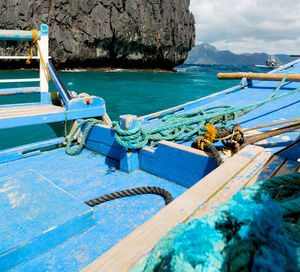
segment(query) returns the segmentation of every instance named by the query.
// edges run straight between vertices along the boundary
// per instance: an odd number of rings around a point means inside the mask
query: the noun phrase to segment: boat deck
[[[217,168],[213,159],[202,151],[191,148],[191,142],[184,143],[180,142],[174,143],[163,141],[155,148],[145,147],[140,150],[138,156],[140,169],[128,174],[120,171],[120,161],[124,155],[124,149],[116,143],[113,130],[107,125],[96,125],[92,129],[86,142],[87,149],[75,156],[68,156],[63,148],[42,152],[38,155],[0,164],[1,178],[20,173],[30,170],[52,183],[82,203],[88,200],[116,191],[144,186],[158,186],[170,192],[174,198],[179,197],[164,209],[165,203],[161,196],[149,195],[129,197],[107,202],[93,208],[95,215],[95,226],[47,251],[36,257],[12,269],[12,271],[76,271],[81,270],[101,255],[108,256],[109,262],[105,263],[106,272],[110,263],[117,263],[115,267],[122,267],[124,263],[131,265],[151,249],[153,245],[168,229],[185,220],[193,213],[208,204],[207,212],[211,211],[211,205],[216,206],[225,199],[229,199],[234,192],[249,184],[254,183],[270,175],[292,171],[298,171],[299,167],[298,157],[291,157],[300,147],[299,142],[294,146],[290,154],[272,156],[299,139],[299,131],[289,133],[271,138],[258,143],[254,146],[249,146],[234,156],[226,159],[224,164]],[[279,82],[263,82],[253,81],[252,86],[239,90],[227,90],[208,97],[155,114],[138,118],[143,122],[144,128],[149,128],[161,123],[161,117],[170,112],[176,114],[195,110],[203,107],[220,105],[243,106],[262,101],[273,93]],[[239,118],[239,122],[243,129],[295,119],[299,118],[300,97],[298,92],[266,104]],[[134,260],[128,261],[123,256],[123,262],[117,262],[118,254],[127,250],[126,240],[134,248],[140,248],[140,252],[135,252]],[[143,241],[134,236],[127,236],[133,231],[138,235],[155,232],[154,237],[144,248]],[[282,94],[300,87],[300,83],[285,83],[276,95]],[[300,74],[300,64],[284,70]],[[256,133],[268,131],[272,128],[262,128],[250,133]],[[5,192],[6,188],[0,188],[0,193]],[[127,256],[129,260],[131,252],[127,252]],[[126,237],[125,242],[117,243]],[[145,222],[143,228],[137,228]]]
[[[168,113],[180,114],[196,110],[202,107],[216,106],[221,105],[228,105],[237,107],[241,107],[249,105],[253,103],[259,102],[269,97],[274,91],[280,82],[268,81],[260,81],[254,80],[250,86],[241,90],[227,90],[174,108],[142,117],[139,118],[143,123],[145,129],[153,127],[161,123],[161,117]],[[238,121],[243,129],[251,128],[300,118],[299,114],[300,102],[299,91],[280,99],[269,102],[238,118]],[[273,137],[257,143],[257,145],[264,147],[270,152],[275,153],[292,143],[298,136],[300,132],[296,131]],[[276,95],[277,96],[294,90],[300,87],[300,82],[285,82]],[[289,72],[300,74],[300,63],[294,65],[280,68],[273,72],[285,74]],[[284,124],[276,126],[257,129],[246,134],[246,135],[253,134],[263,133],[279,127],[284,126]],[[191,146],[191,142],[178,142],[179,144]]]
[[[147,173],[143,171],[136,171],[130,174],[123,173],[118,170],[118,162],[88,150],[84,150],[79,156],[70,156],[65,153],[65,148],[61,148],[46,152],[40,155],[4,164],[0,164],[1,177],[28,170],[32,170],[73,196],[83,202],[102,195],[116,191],[144,186],[157,186],[168,190],[172,195],[174,199],[187,190],[186,188]],[[144,195],[119,199],[94,207],[96,226],[91,229],[71,239],[43,254],[14,268],[12,271],[62,271],[77,271],[82,269],[118,242],[143,223],[149,219],[165,206],[164,198],[156,195]]]

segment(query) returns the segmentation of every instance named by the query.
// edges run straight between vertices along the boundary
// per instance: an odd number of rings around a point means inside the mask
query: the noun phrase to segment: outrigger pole
[[[248,80],[252,80],[271,81],[280,81],[284,79],[286,77],[285,81],[298,82],[300,82],[300,74],[287,74],[289,75],[284,74],[280,74],[262,73],[256,73],[248,72],[250,73],[242,72],[237,72],[235,73],[218,73],[217,76],[218,79],[241,79],[245,78]]]

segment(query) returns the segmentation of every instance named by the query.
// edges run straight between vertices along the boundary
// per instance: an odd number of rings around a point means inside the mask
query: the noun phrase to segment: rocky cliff
[[[0,0],[0,29],[15,29],[38,28],[41,23],[48,24],[50,29],[50,54],[55,65],[61,68],[98,67],[151,68],[170,69],[184,62],[190,49],[194,44],[195,31],[194,26],[194,18],[189,9],[190,0],[58,0]],[[4,50],[10,54],[25,53],[24,49],[16,49],[16,42],[0,42],[0,54],[3,54]]]

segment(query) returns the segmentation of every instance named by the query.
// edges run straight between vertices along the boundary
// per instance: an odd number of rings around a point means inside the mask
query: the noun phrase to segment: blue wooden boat
[[[173,227],[192,218],[200,218],[210,213],[220,204],[228,200],[243,187],[252,185],[267,178],[293,172],[299,172],[300,142],[299,132],[300,84],[295,74],[300,74],[300,58],[267,74],[270,78],[277,75],[277,79],[256,80],[244,73],[239,85],[204,98],[142,117],[130,115],[121,116],[119,123],[111,122],[107,115],[103,99],[85,94],[74,95],[65,88],[48,57],[48,26],[42,25],[38,33],[33,34],[29,31],[10,31],[0,30],[0,38],[6,40],[33,40],[37,34],[40,50],[37,58],[40,62],[40,78],[29,80],[40,82],[40,87],[12,88],[0,89],[1,95],[40,93],[40,103],[0,105],[0,129],[47,123],[70,122],[74,125],[69,132],[84,148],[76,155],[70,137],[60,137],[0,151],[0,216],[1,220],[0,235],[0,271],[127,271],[151,250],[163,235]],[[214,157],[209,153],[194,147],[195,135],[200,148],[206,144],[211,148],[210,134],[198,141],[200,131],[204,135],[210,131],[206,124],[214,121],[232,127],[229,138],[235,145],[234,155],[225,152],[221,157],[222,163],[218,166]],[[182,123],[191,118],[201,118],[195,123],[202,124],[202,129],[191,135],[195,122],[181,131],[187,138],[179,140],[174,136],[178,131],[160,133],[161,140],[148,140],[159,125],[162,132],[162,127],[170,118],[174,124],[174,116]],[[234,118],[243,130],[251,129],[245,135],[251,134],[251,141],[236,148]],[[135,196],[119,198],[111,193],[145,186],[149,189],[130,190]],[[58,93],[55,100],[48,91],[48,77],[50,77]],[[104,195],[115,200],[103,202],[97,198]],[[165,201],[170,201],[170,197],[165,191],[169,192],[174,199],[167,207]],[[67,140],[70,146],[67,154],[65,146]],[[222,148],[221,141],[213,145]],[[0,79],[0,83],[11,82]],[[282,135],[281,126],[286,133]],[[209,120],[204,118],[212,114]]]

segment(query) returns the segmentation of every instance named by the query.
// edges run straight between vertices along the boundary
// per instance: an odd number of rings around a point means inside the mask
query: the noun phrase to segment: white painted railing
[[[21,79],[4,79],[0,80],[0,83],[7,83],[28,82],[40,82],[40,99],[41,103],[46,103],[50,101],[48,81],[47,73],[43,64],[42,59],[43,59],[46,66],[49,60],[48,47],[48,40],[49,42],[48,33],[48,25],[41,25],[39,32],[38,30],[38,35],[39,39],[38,40],[40,51],[38,49],[38,56],[33,56],[32,59],[36,59],[40,60],[39,69],[39,78]],[[11,30],[0,30],[0,40],[31,41],[33,40],[31,31]],[[0,59],[14,60],[21,59],[27,59],[30,57],[24,56],[0,56]]]
[[[12,83],[17,82],[15,83],[20,82],[39,82],[40,80],[40,78],[27,78],[25,79],[6,79],[0,80],[0,83]]]

